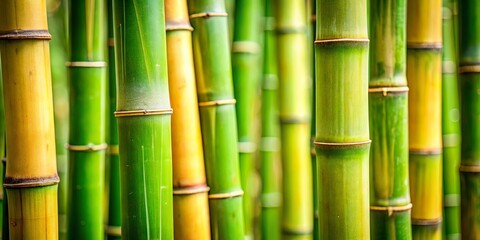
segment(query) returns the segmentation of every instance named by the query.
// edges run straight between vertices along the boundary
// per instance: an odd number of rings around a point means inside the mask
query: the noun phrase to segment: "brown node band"
[[[411,224],[414,225],[421,225],[425,226],[432,225],[437,225],[441,223],[442,222],[442,218],[440,217],[441,218],[429,219],[416,219],[412,218],[411,220]]]
[[[402,87],[373,87],[368,89],[368,92],[371,93],[382,93],[383,96],[387,96],[389,92],[390,93],[404,93],[409,91],[409,88],[405,86],[400,86]]]
[[[86,61],[74,61],[70,62],[66,62],[65,65],[70,68],[77,67],[96,68],[100,68],[107,67],[107,62],[103,61],[90,61],[92,62]]]
[[[438,155],[442,154],[442,149],[440,148],[436,149],[409,149],[409,154],[420,155]]]
[[[48,177],[26,178],[19,178],[5,177],[3,186],[6,188],[14,189],[21,188],[27,188],[38,187],[54,185],[59,183],[60,180],[57,174],[56,176]]]
[[[319,146],[337,146],[342,147],[353,146],[357,146],[366,145],[371,143],[371,140],[366,140],[368,141],[354,142],[341,143],[331,142],[325,142],[313,141],[314,145]]]
[[[275,29],[276,33],[280,35],[285,34],[305,33],[306,32],[306,28],[304,27],[296,27],[298,28],[292,27],[284,27],[282,28],[277,28]]]
[[[442,47],[442,43],[434,42],[409,42],[411,43],[407,43],[407,49],[427,49],[425,50],[431,49],[440,50]]]
[[[111,236],[117,237],[121,237],[121,227],[119,226],[112,226],[106,225],[104,230],[106,235]]]
[[[471,173],[480,173],[480,165],[461,165],[459,166],[459,170],[460,172]]]
[[[93,144],[81,145],[75,145],[65,144],[65,148],[71,151],[84,152],[88,152],[99,151],[104,150],[108,148],[108,145],[105,143],[104,143],[97,145]]]
[[[174,188],[173,191],[173,195],[191,195],[201,193],[205,193],[209,191],[211,189],[207,186],[206,185],[202,186],[187,187],[179,188]]]
[[[7,31],[1,31],[0,34],[0,40],[50,40],[51,36],[48,30],[9,30]]]
[[[413,205],[410,202],[409,204],[402,206],[370,206],[370,210],[375,211],[384,211],[388,212],[388,216],[392,216],[394,212],[402,212],[407,211],[411,209]]]
[[[115,117],[128,117],[139,116],[158,115],[169,115],[173,113],[173,109],[169,108],[171,109],[165,109],[145,110],[136,110],[122,111],[118,111],[114,112]]]
[[[245,193],[241,190],[237,190],[239,191],[235,191],[227,193],[223,193],[209,194],[208,198],[211,199],[224,199],[236,197],[241,196]]]
[[[113,155],[118,155],[119,153],[119,145],[108,145],[107,152],[108,154]]]
[[[190,19],[199,18],[219,17],[227,17],[228,15],[227,13],[217,12],[202,12],[204,13],[199,13],[191,14],[189,17]]]
[[[166,31],[182,31],[180,30],[189,31],[193,31],[193,27],[191,26],[189,22],[171,22],[167,21],[165,27],[166,27]]]
[[[289,236],[297,236],[308,235],[312,235],[313,231],[311,230],[307,230],[291,229],[283,228],[282,231],[283,234]]]
[[[223,105],[236,104],[236,99],[225,99],[223,100],[216,100],[212,101],[200,102],[198,104],[199,107],[203,107],[218,106]]]
[[[235,53],[257,53],[260,51],[260,47],[258,43],[251,41],[236,41],[232,43],[232,52]]]
[[[312,22],[316,22],[316,15],[311,15],[310,20]]]
[[[365,44],[369,43],[369,39],[365,38],[335,38],[331,39],[318,39],[313,42],[317,45],[324,45],[339,44],[352,43],[361,44]]]
[[[460,66],[459,68],[459,72],[462,73],[479,73],[480,71],[480,65],[468,65],[464,66]]]
[[[115,46],[115,42],[114,38],[108,38],[107,43],[109,47],[114,47]]]
[[[306,117],[280,117],[280,123],[285,124],[302,124],[309,123],[309,121],[310,119]]]

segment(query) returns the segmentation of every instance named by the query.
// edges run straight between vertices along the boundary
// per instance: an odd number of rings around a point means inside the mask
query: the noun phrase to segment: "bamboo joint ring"
[[[72,68],[76,67],[95,68],[100,68],[107,67],[107,62],[103,61],[73,61],[71,62],[67,62],[64,64],[68,67]]]
[[[209,194],[208,198],[211,199],[224,199],[236,197],[241,196],[244,194],[243,190],[237,190],[239,191],[235,191],[227,193],[223,193]]]
[[[460,172],[469,173],[480,173],[480,165],[461,165],[459,166],[459,170]]]
[[[9,30],[7,31],[1,31],[0,34],[0,40],[50,40],[51,36],[48,30]]]
[[[71,151],[84,152],[88,152],[99,151],[104,150],[108,148],[108,146],[106,143],[98,144],[100,145],[90,144],[92,143],[85,145],[75,145],[65,144],[65,148]]]
[[[114,38],[108,38],[108,41],[107,42],[109,47],[114,47],[115,46],[115,42]]]
[[[56,176],[46,177],[42,177],[22,178],[18,178],[6,177],[4,180],[4,184],[2,185],[6,188],[14,189],[23,188],[27,188],[40,187],[54,185],[58,184],[60,181],[58,175],[54,175]]]
[[[188,21],[186,22],[171,22],[167,21],[165,25],[166,29],[164,30],[169,31],[182,31],[180,30],[189,31],[193,31],[193,28]]]
[[[199,107],[203,107],[218,106],[223,105],[236,104],[236,99],[226,99],[224,100],[216,100],[212,101],[200,102],[198,103]]]
[[[440,216],[439,218],[431,219],[416,219],[412,218],[411,221],[412,225],[421,225],[425,226],[432,225],[437,225],[441,223],[442,222],[442,218]]]
[[[128,117],[139,116],[158,115],[170,115],[173,113],[173,109],[169,108],[168,109],[164,109],[146,110],[137,110],[121,111],[117,111],[114,113],[115,117]]]
[[[238,144],[238,149],[239,153],[255,153],[257,147],[255,143],[250,141],[239,141]]]
[[[462,73],[476,73],[480,72],[480,65],[467,65],[463,66],[460,66],[459,68],[459,72]]]
[[[119,153],[119,146],[117,145],[109,145],[107,149],[108,154],[113,155],[118,155]]]
[[[394,212],[402,212],[407,211],[411,209],[413,205],[410,202],[409,204],[402,206],[370,206],[370,210],[375,211],[386,211],[388,212],[388,216],[392,216]]]
[[[317,45],[322,45],[341,44],[349,44],[347,43],[354,44],[367,44],[369,43],[369,39],[367,38],[333,38],[331,39],[317,39],[313,42]]]
[[[104,230],[106,235],[111,236],[117,237],[121,237],[121,227],[119,226],[112,226],[106,225]]]
[[[442,48],[442,43],[434,42],[409,42],[411,43],[407,43],[407,49],[416,49],[423,50],[421,49],[428,50],[428,49],[441,50]]]
[[[174,188],[173,191],[173,195],[191,195],[201,193],[205,193],[209,191],[210,189],[208,186],[204,185],[202,186],[185,187],[179,188]]]
[[[195,13],[190,15],[189,17],[190,19],[199,18],[219,17],[227,17],[228,15],[227,13],[223,12],[204,12],[202,13]]]
[[[253,41],[236,41],[232,43],[232,52],[235,53],[257,53],[260,51],[260,47],[259,44]]]
[[[346,147],[353,146],[351,147],[358,146],[367,145],[371,143],[371,140],[366,140],[368,141],[354,142],[347,142],[343,143],[333,142],[323,142],[315,141],[313,142],[315,146],[324,146],[341,147]]]
[[[371,93],[382,93],[383,96],[387,96],[389,92],[390,93],[404,93],[409,91],[409,88],[405,86],[400,86],[402,87],[373,87],[368,89],[368,92]]]

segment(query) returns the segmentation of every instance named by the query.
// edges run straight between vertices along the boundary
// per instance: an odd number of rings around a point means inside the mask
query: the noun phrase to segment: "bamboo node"
[[[442,43],[434,42],[407,42],[407,49],[411,49],[428,50],[441,50],[442,48]]]
[[[367,44],[369,43],[369,39],[367,38],[333,38],[331,39],[317,39],[313,42],[317,45],[322,45],[341,44],[349,44],[347,43],[354,44]]]
[[[238,149],[239,153],[255,153],[257,148],[256,144],[254,142],[246,141],[239,141],[238,144]]]
[[[310,20],[313,24],[314,23],[316,22],[316,15],[314,14],[315,15],[311,15]]]
[[[409,204],[402,206],[370,206],[370,210],[375,211],[384,211],[388,212],[388,216],[392,216],[395,212],[402,212],[411,210],[413,205],[410,202]]]
[[[108,145],[107,152],[110,155],[118,155],[119,153],[119,145]]]
[[[110,47],[114,47],[115,46],[115,42],[114,38],[108,38],[107,43],[108,46]]]
[[[198,103],[199,107],[205,107],[218,106],[223,105],[236,104],[236,99],[224,99],[222,100],[218,100],[210,101],[200,102]]]
[[[280,141],[278,137],[262,137],[261,139],[260,150],[266,152],[275,152],[280,150]]]
[[[308,235],[312,235],[313,231],[310,229],[303,229],[305,230],[299,229],[288,229],[284,227],[283,226],[282,231],[283,235],[292,236],[299,236]]]
[[[115,117],[127,117],[140,116],[159,115],[170,115],[173,113],[173,109],[169,108],[167,109],[163,109],[145,110],[147,109],[141,110],[134,110],[122,111],[118,111],[114,112]]]
[[[405,86],[402,86],[398,87],[373,87],[368,89],[368,92],[371,93],[382,93],[383,96],[387,96],[389,92],[390,93],[404,93],[409,91],[409,88]]]
[[[414,225],[420,225],[425,226],[434,225],[438,225],[442,222],[442,218],[440,216],[439,218],[431,219],[417,219],[411,218],[411,224]]]
[[[442,73],[456,73],[456,66],[455,62],[451,61],[443,61],[442,64]]]
[[[446,134],[442,136],[443,147],[455,147],[460,145],[460,135],[458,134]]]
[[[27,188],[40,187],[54,185],[58,184],[60,180],[57,174],[56,176],[46,177],[41,177],[25,178],[21,178],[5,177],[3,186],[6,188],[14,189],[23,188]]]
[[[16,30],[1,31],[0,34],[0,40],[50,40],[51,36],[48,30],[22,30],[14,29]]]
[[[173,195],[191,195],[201,193],[205,193],[209,191],[210,189],[208,186],[204,185],[202,186],[185,187],[175,188],[173,190]]]
[[[71,151],[84,152],[88,152],[99,151],[104,150],[108,148],[108,144],[104,143],[97,145],[89,143],[90,144],[84,145],[75,145],[65,144],[65,148]]]
[[[181,30],[188,31],[193,31],[193,28],[188,21],[186,22],[177,22],[167,21],[165,24],[165,30],[168,31],[183,31]]]
[[[265,193],[261,194],[261,206],[264,208],[273,208],[280,207],[281,205],[281,194],[278,192],[274,192],[270,193]]]
[[[235,191],[227,193],[223,193],[209,194],[208,198],[211,199],[224,199],[236,197],[241,196],[244,194],[243,190],[237,190],[239,191]]]
[[[462,73],[479,73],[480,71],[480,64],[478,65],[470,65],[460,66],[459,68],[459,72]]]
[[[293,34],[304,33],[306,32],[306,28],[304,27],[277,27],[275,30],[278,35],[285,34]]]
[[[418,155],[438,155],[442,154],[442,149],[440,148],[436,149],[409,149],[409,154]]]
[[[117,237],[121,237],[121,227],[119,226],[115,226],[105,225],[104,231],[106,235],[111,236]]]
[[[65,66],[72,68],[77,67],[96,68],[100,68],[107,67],[107,62],[103,61],[73,61],[71,62],[67,62],[66,61]]]
[[[343,143],[335,142],[325,142],[313,141],[314,145],[319,147],[321,146],[340,147],[353,147],[358,146],[369,145],[371,142],[371,140],[366,140],[368,141],[352,142],[347,142]]]
[[[456,207],[460,206],[460,194],[447,194],[445,195],[444,196],[444,206],[447,207]]]
[[[232,52],[235,53],[250,53],[254,54],[259,52],[261,48],[260,47],[258,43],[251,41],[234,41],[232,44]]]
[[[452,18],[452,11],[447,7],[442,7],[442,18],[443,20],[447,20]]]
[[[285,117],[281,116],[280,119],[280,123],[283,124],[306,124],[310,122],[310,118],[306,117]]]
[[[460,172],[469,173],[480,173],[480,165],[466,165],[460,164],[459,169]]]
[[[190,15],[189,18],[191,19],[198,18],[202,18],[219,17],[227,17],[228,15],[227,13],[223,12],[205,12],[201,13],[195,13]]]

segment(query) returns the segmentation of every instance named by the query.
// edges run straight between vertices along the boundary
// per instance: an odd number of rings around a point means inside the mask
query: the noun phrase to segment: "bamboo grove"
[[[0,157],[3,161],[0,170],[0,227],[2,239],[290,239],[294,240],[353,239],[477,239],[480,235],[480,94],[480,4],[472,0],[84,0],[1,0],[0,8]]]

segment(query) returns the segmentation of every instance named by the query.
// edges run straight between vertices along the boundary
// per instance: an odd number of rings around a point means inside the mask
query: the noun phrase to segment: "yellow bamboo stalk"
[[[58,239],[57,186],[59,179],[57,173],[54,129],[49,47],[50,34],[48,33],[46,4],[45,0],[32,1],[26,0],[1,0],[0,5],[0,49],[2,59],[7,136],[7,150],[8,160],[4,185],[7,189],[10,239]]]
[[[186,0],[165,0],[167,40],[167,52],[170,98],[174,112],[172,116],[172,148],[173,170],[174,235],[176,239],[210,239],[210,232],[208,200],[208,189],[206,182],[200,126],[193,59],[191,32],[193,28],[190,26]]]

